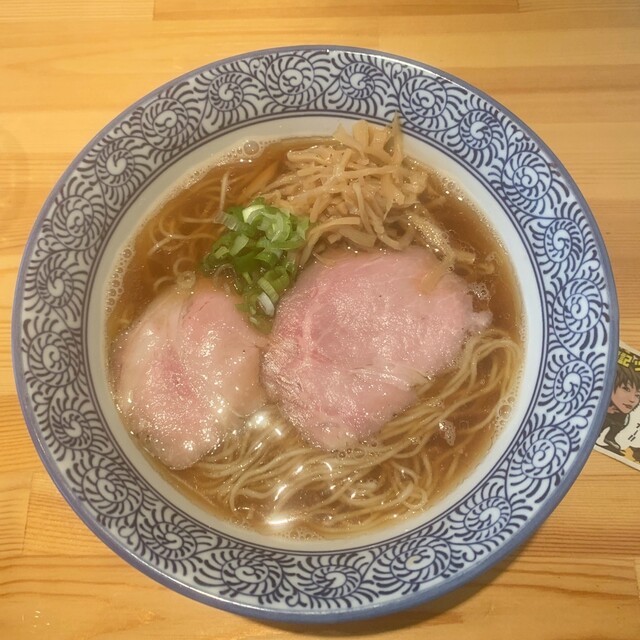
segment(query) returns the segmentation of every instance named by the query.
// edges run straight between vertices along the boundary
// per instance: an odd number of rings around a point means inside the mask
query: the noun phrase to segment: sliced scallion
[[[243,297],[243,302],[238,308],[249,314],[250,322],[262,327],[261,317],[272,317],[275,312],[275,306],[286,289],[292,284],[297,272],[295,252],[304,246],[309,225],[309,218],[295,215],[268,204],[260,197],[245,207],[234,206],[217,216],[216,221],[228,229],[216,240],[203,261],[203,270],[208,274],[219,273],[223,266],[232,267],[235,287]]]

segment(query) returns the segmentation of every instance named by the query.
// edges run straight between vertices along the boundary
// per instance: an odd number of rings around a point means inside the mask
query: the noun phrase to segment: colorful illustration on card
[[[615,383],[607,413],[595,446],[596,450],[625,463],[640,470],[640,353],[621,343],[618,357]]]

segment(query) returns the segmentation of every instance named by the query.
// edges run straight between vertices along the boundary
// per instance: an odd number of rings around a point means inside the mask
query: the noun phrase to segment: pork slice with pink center
[[[414,247],[402,252],[379,252],[368,254],[342,253],[330,267],[318,262],[304,269],[293,288],[284,296],[278,307],[269,345],[263,359],[262,377],[269,396],[308,441],[328,449],[342,448],[371,436],[393,417],[417,401],[415,386],[421,381],[449,369],[459,355],[468,335],[486,328],[492,318],[488,312],[475,312],[466,282],[447,272],[428,293],[420,290],[425,276],[440,266],[437,258],[426,249]]]
[[[116,400],[131,431],[143,441],[150,452],[171,468],[180,469],[192,465],[215,446],[227,431],[242,424],[242,419],[260,408],[266,400],[259,378],[261,349],[265,339],[248,324],[245,316],[235,308],[240,299],[217,289],[212,285],[202,280],[191,293],[172,289],[165,292],[152,302],[130,329],[118,340],[114,349],[114,384]]]

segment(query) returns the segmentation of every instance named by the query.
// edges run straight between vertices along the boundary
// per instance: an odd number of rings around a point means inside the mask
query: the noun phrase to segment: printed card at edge
[[[640,471],[640,352],[620,342],[616,371],[616,378],[607,413],[598,438],[595,445],[595,450],[636,469]]]

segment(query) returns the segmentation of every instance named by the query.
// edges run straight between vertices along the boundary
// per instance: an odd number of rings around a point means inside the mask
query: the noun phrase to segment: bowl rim
[[[604,418],[613,386],[619,336],[619,308],[612,268],[604,240],[591,210],[575,181],[548,145],[514,113],[480,89],[453,75],[438,68],[407,57],[379,50],[341,45],[308,44],[259,49],[237,54],[207,63],[173,78],[150,91],[122,110],[95,134],[77,153],[53,186],[41,207],[32,227],[20,261],[13,300],[11,342],[14,380],[26,426],[45,469],[68,504],[89,529],[114,552],[138,570],[161,584],[202,603],[235,613],[259,619],[284,622],[325,623],[343,622],[390,614],[441,598],[500,563],[531,537],[562,500],[577,478],[592,450],[601,423]],[[422,591],[393,600],[362,605],[354,609],[336,611],[312,609],[294,612],[234,602],[178,581],[160,568],[152,565],[121,544],[109,529],[96,523],[94,515],[79,501],[65,481],[38,427],[38,420],[31,408],[28,389],[24,383],[24,368],[21,360],[22,290],[29,260],[43,223],[59,189],[74,172],[89,150],[120,122],[130,116],[132,112],[166,89],[191,78],[208,69],[269,54],[293,53],[303,51],[317,51],[362,54],[414,67],[442,78],[478,96],[503,114],[530,137],[547,157],[552,160],[563,181],[570,186],[573,195],[589,223],[589,231],[600,253],[610,308],[608,347],[609,351],[605,368],[605,386],[592,416],[588,433],[569,469],[549,496],[538,506],[527,522],[497,548],[438,586],[438,594],[427,597]],[[292,114],[282,113],[281,118],[287,118]]]

